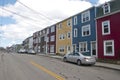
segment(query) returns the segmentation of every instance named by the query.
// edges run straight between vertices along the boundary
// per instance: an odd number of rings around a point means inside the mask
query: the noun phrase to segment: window
[[[49,27],[47,30],[47,34],[49,34]]]
[[[61,46],[59,49],[60,52],[64,52],[64,46]]]
[[[67,26],[70,27],[71,25],[71,20],[68,20],[67,22]]]
[[[50,37],[50,41],[54,41],[55,40],[55,36],[54,35]]]
[[[67,46],[67,51],[70,52],[71,51],[71,47],[69,46]]]
[[[41,37],[39,37],[39,44],[41,41]]]
[[[50,45],[50,52],[53,53],[54,53],[54,45]]]
[[[102,34],[105,35],[110,34],[110,21],[109,20],[107,21],[102,22]]]
[[[44,38],[46,40],[43,40],[47,42],[48,38],[46,35]]]
[[[76,44],[73,44],[73,52],[76,52],[77,51],[76,46]]]
[[[77,16],[75,16],[74,19],[74,25],[77,25]]]
[[[71,37],[71,33],[69,31],[67,34],[68,39],[69,38]]]
[[[45,34],[45,30],[43,30],[43,34]]]
[[[59,37],[59,39],[63,40],[65,38],[64,34],[60,34]]]
[[[46,37],[46,42],[49,42],[49,37]]]
[[[82,23],[89,21],[90,21],[90,11],[85,11],[87,12],[82,13]]]
[[[105,3],[103,6],[103,10],[104,14],[110,13],[110,7],[109,3]]]
[[[107,40],[109,41],[104,41],[104,55],[107,56],[114,56],[114,40]]]
[[[87,42],[81,42],[79,45],[79,50],[82,52],[86,52],[87,50]]]
[[[41,35],[41,31],[40,30],[39,35]]]
[[[76,27],[74,30],[74,37],[77,37],[78,31]]]
[[[59,23],[58,28],[60,31],[62,29],[62,25],[63,24]]]
[[[85,25],[87,26],[83,26],[82,29],[82,36],[89,36],[91,34],[90,25]]]
[[[51,28],[51,32],[55,32],[55,26],[52,26]]]

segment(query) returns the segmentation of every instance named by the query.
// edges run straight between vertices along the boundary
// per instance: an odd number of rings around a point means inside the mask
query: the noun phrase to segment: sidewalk
[[[120,65],[114,64],[104,63],[100,62],[96,62],[95,66],[97,67],[101,67],[111,69],[120,71]],[[54,58],[57,59],[62,60],[64,58],[62,56],[52,55],[40,54],[38,55],[43,56]]]
[[[96,62],[95,66],[100,67],[111,69],[115,70],[119,70],[120,72],[120,65],[107,63],[97,62]]]

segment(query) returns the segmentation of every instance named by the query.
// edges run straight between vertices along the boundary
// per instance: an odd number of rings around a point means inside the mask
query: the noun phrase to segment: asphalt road
[[[101,68],[93,66],[77,66],[76,64],[68,63],[63,62],[59,60],[47,57],[40,56],[36,55],[20,54],[13,54],[1,53],[0,56],[0,80],[120,80],[120,72],[115,70],[105,69],[106,68]]]

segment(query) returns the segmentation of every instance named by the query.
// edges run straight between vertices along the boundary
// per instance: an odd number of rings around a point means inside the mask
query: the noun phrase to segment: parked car
[[[21,49],[17,52],[20,53],[25,53],[28,52],[24,49]]]
[[[97,62],[96,61],[95,57],[89,56],[87,56],[79,52],[74,52],[66,54],[63,58],[63,61],[67,62],[66,61],[77,63],[78,65],[85,64],[93,65]]]
[[[36,52],[33,50],[28,50],[28,52],[26,53],[30,54],[34,54],[35,56]]]

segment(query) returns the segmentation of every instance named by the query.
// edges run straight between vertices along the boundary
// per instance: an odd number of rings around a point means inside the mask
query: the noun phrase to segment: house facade
[[[38,52],[38,36],[39,32],[38,31],[34,33],[33,34],[33,50],[36,52]]]
[[[69,19],[66,19],[56,24],[56,53],[63,54],[65,54],[72,51],[72,18],[67,18]]]
[[[41,30],[34,33],[33,34],[33,49],[36,51],[34,52],[41,53],[47,53],[47,28],[45,28]]]
[[[53,25],[47,28],[47,53],[50,54],[55,54],[56,52],[56,25]]]
[[[29,39],[28,48],[29,50],[33,50],[33,36],[30,36]]]
[[[120,0],[113,0],[97,7],[96,9],[96,13],[97,29],[97,38],[98,54],[98,58],[105,59],[120,59],[120,7],[119,3],[120,5]]]
[[[39,31],[38,44],[38,51],[39,53],[43,53],[46,54],[47,52],[47,28],[45,28]]]
[[[73,34],[72,39],[73,39],[72,42],[73,47],[73,51],[78,51],[90,56],[94,56],[97,57],[97,53],[96,42],[96,33],[95,18],[95,7],[92,7],[82,12],[77,14],[72,17],[72,23],[73,21],[72,25],[73,23],[72,27],[73,25],[72,32],[72,36]]]

